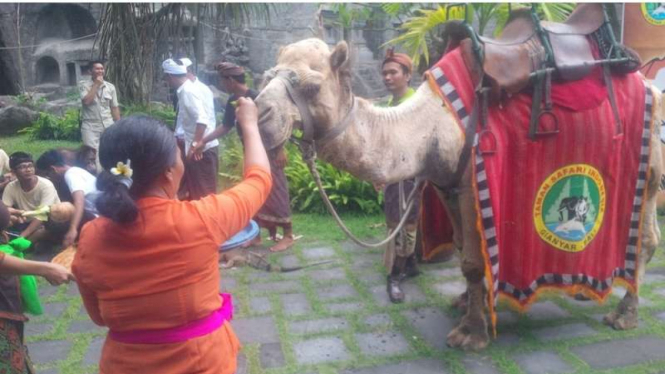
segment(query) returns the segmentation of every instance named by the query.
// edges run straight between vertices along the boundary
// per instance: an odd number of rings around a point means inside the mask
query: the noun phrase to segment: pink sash
[[[181,326],[166,329],[156,330],[137,330],[120,332],[109,330],[108,336],[114,340],[122,343],[131,344],[168,344],[182,342],[212,333],[222,326],[225,321],[230,321],[233,316],[233,307],[231,294],[221,293],[222,303],[221,308],[215,311],[208,316]]]

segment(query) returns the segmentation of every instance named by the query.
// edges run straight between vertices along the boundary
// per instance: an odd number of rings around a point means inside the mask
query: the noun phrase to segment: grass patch
[[[31,140],[28,135],[17,135],[19,136],[4,137],[0,138],[0,148],[4,150],[9,155],[14,152],[21,151],[31,154],[35,160],[43,153],[48,150],[55,148],[77,148],[82,144],[79,142],[60,140]]]

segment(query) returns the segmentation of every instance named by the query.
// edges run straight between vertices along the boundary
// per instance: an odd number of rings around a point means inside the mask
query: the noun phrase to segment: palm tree
[[[469,23],[477,25],[477,33],[483,36],[494,23],[494,34],[499,34],[505,25],[512,10],[518,7],[523,7],[524,5],[512,3],[472,3],[463,5],[452,5],[440,4],[434,9],[421,9],[414,11],[415,15],[401,25],[402,34],[386,43],[401,45],[413,58],[415,66],[419,66],[423,57],[425,64],[429,65],[430,55],[439,56],[442,52],[443,40],[439,35],[442,26],[446,21],[456,19],[465,19]],[[541,19],[552,21],[562,21],[573,11],[575,3],[539,3],[535,5]]]

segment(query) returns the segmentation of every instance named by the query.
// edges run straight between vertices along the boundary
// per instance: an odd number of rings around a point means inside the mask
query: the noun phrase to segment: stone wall
[[[73,86],[81,77],[81,69],[92,57],[93,38],[81,39],[81,37],[95,33],[100,13],[101,4],[20,4],[21,25],[20,32],[22,49],[17,49],[16,14],[17,4],[0,4],[0,47],[10,47],[14,49],[0,50],[0,82],[3,76],[12,81],[14,87],[20,86],[21,69],[24,76],[24,85],[28,87],[43,84],[66,86]],[[70,43],[70,39],[79,39]],[[20,52],[22,59],[18,58]]]
[[[332,47],[342,39],[342,32],[339,27],[329,26],[319,27],[319,5],[314,3],[300,3],[298,4],[281,4],[268,22],[255,21],[245,27],[231,30],[216,30],[211,26],[204,27],[205,64],[209,70],[215,62],[225,59],[249,68],[252,72],[255,83],[260,83],[264,72],[275,65],[278,52],[281,47],[306,38],[321,37]],[[354,77],[354,92],[361,96],[374,98],[386,95],[380,72],[380,64],[386,49],[380,46],[395,36],[394,30],[381,24],[372,26],[379,31],[364,31],[365,24],[356,24],[351,34],[351,53]],[[323,13],[324,25],[331,24],[325,20],[326,12]],[[328,18],[334,16],[328,13]]]
[[[11,48],[15,46],[16,36],[15,21],[11,15],[15,9],[15,4],[1,3],[0,6],[0,49],[0,65],[0,95],[14,95],[19,93],[19,88],[20,82],[16,54],[16,50],[4,48]]]

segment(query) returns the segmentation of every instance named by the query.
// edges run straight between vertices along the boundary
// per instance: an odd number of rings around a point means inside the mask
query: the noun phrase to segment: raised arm
[[[93,102],[99,88],[102,84],[103,82],[103,78],[104,77],[100,76],[94,80],[92,85],[89,91],[85,92],[83,86],[82,86],[81,90],[82,104],[86,106],[90,105]]]
[[[240,98],[237,112],[238,122],[242,129],[245,142],[244,165],[244,171],[245,177],[243,181],[229,190],[217,195],[210,195],[200,200],[192,202],[200,212],[215,240],[221,243],[246,226],[249,221],[259,210],[267,198],[272,187],[272,179],[270,173],[269,161],[258,130],[258,116],[256,107],[251,99]]]
[[[248,98],[238,98],[238,107],[236,111],[236,116],[238,123],[242,130],[245,150],[244,155],[244,166],[246,171],[252,166],[259,166],[266,170],[270,170],[270,166],[266,151],[262,142],[258,127],[258,111],[253,101]]]

